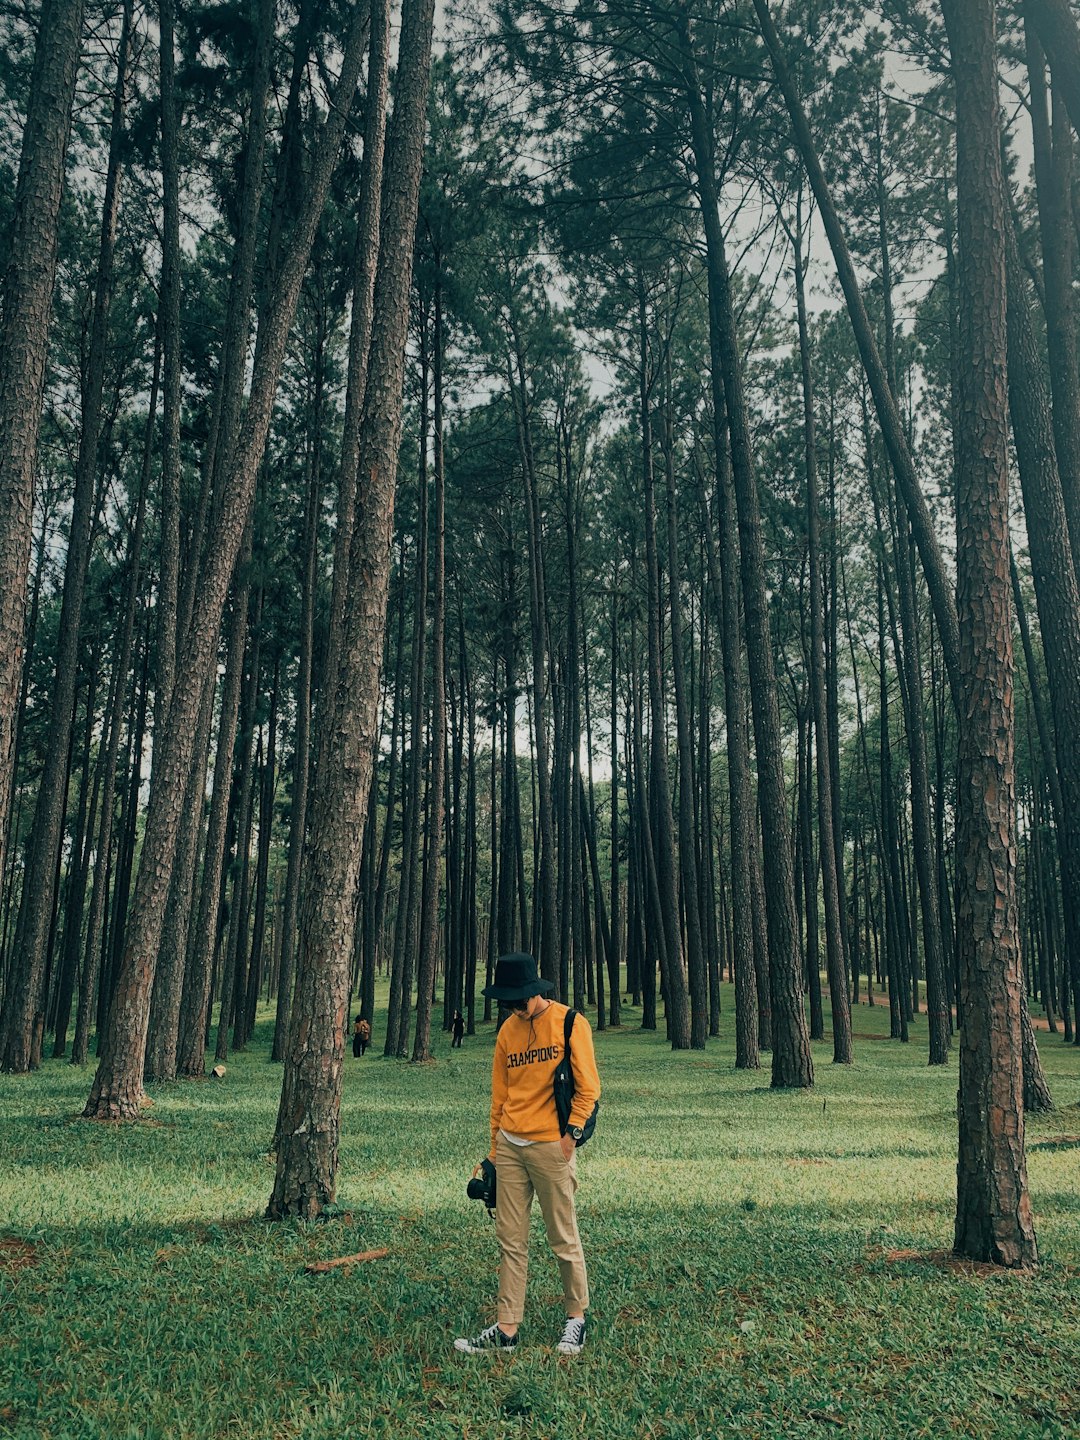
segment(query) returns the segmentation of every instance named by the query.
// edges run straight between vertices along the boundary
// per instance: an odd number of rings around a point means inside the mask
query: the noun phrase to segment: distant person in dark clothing
[[[455,1010],[452,1021],[452,1048],[461,1048],[465,1027],[463,1016],[459,1010]]]
[[[371,1025],[358,1014],[354,1018],[353,1045],[353,1054],[355,1058],[362,1058],[371,1039]]]

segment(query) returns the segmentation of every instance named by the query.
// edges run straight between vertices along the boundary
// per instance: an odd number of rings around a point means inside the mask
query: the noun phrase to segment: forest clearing
[[[775,1092],[757,1074],[735,1071],[729,986],[721,1035],[702,1056],[671,1053],[662,1036],[628,1028],[597,1037],[605,1090],[597,1135],[583,1153],[580,1216],[596,1298],[587,1364],[554,1356],[558,1283],[538,1254],[523,1344],[511,1359],[455,1356],[449,1340],[487,1294],[496,1240],[481,1206],[465,1198],[465,1178],[484,1147],[492,1026],[453,1052],[444,1036],[433,1065],[403,1067],[374,1055],[348,1063],[344,1080],[341,1215],[323,1225],[273,1225],[261,1219],[272,1169],[266,1150],[278,1095],[265,1010],[249,1051],[229,1062],[226,1078],[192,1087],[152,1086],[153,1109],[132,1127],[79,1124],[78,1073],[51,1061],[32,1080],[0,1079],[0,1153],[19,1158],[0,1175],[0,1210],[27,1253],[0,1252],[0,1434],[23,1440],[240,1440],[588,1436],[600,1440],[691,1437],[968,1436],[992,1440],[1075,1435],[1080,1320],[1080,1106],[1030,1124],[1029,1169],[1043,1261],[1035,1274],[942,1267],[927,1256],[950,1249],[955,1185],[955,1075],[926,1066],[918,1045],[889,1045],[887,1009],[858,1007],[857,1028],[883,1043],[863,1043],[856,1068],[821,1065],[814,1092]],[[309,1262],[385,1246],[388,1258],[318,1276],[303,1273]],[[1058,1042],[1045,1052],[1051,1083],[1064,1088],[1072,1056]]]
[[[0,15],[0,1429],[22,1437],[589,1436],[1076,1435],[1080,1023],[1080,16],[1072,0],[105,0],[15,0]]]

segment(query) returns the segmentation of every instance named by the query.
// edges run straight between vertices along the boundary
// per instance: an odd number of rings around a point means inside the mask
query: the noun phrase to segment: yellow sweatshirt
[[[516,1136],[535,1142],[560,1140],[558,1116],[554,1100],[553,1079],[564,1049],[564,1020],[569,1007],[552,1001],[543,1013],[530,1020],[512,1013],[499,1029],[493,1062],[491,1116],[491,1157],[494,1161],[496,1136],[500,1128]],[[576,1089],[569,1123],[583,1127],[601,1093],[591,1029],[585,1016],[579,1012],[575,1018],[571,1036],[571,1061]]]

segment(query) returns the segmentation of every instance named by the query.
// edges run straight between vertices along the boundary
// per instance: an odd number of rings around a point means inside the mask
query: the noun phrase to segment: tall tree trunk
[[[1044,53],[1030,20],[1025,20],[1026,57],[1031,99],[1030,109],[1043,267],[1044,303],[1054,439],[1058,471],[1065,502],[1074,567],[1080,554],[1080,359],[1077,352],[1077,314],[1074,290],[1074,234],[1069,219],[1072,177],[1072,135],[1059,84],[1055,82],[1053,94],[1053,133],[1047,109]]]
[[[1065,503],[1058,469],[1043,365],[1030,320],[1028,293],[1021,274],[1013,230],[1006,231],[1008,295],[1008,371],[1009,403],[1028,533],[1029,547],[1053,718],[1053,749],[1043,757],[1051,772],[1065,924],[1065,959],[1073,993],[1073,1008],[1080,1038],[1080,588],[1071,561]]]
[[[667,499],[668,572],[672,665],[676,712],[679,784],[679,837],[678,850],[687,943],[687,965],[691,1014],[690,1048],[705,1049],[709,1030],[709,1003],[705,948],[702,932],[697,863],[697,840],[694,810],[694,784],[691,731],[687,687],[679,579],[678,533],[673,424],[669,394],[665,418],[665,471]],[[670,393],[670,360],[668,356],[667,386]]]
[[[40,15],[5,270],[0,291],[0,871],[3,875],[15,763],[14,730],[24,651],[27,576],[33,524],[33,486],[56,267],[58,219],[82,34],[83,0],[44,0]],[[19,1043],[12,1055],[5,1046],[0,1065],[25,1071],[27,1047]]]
[[[551,766],[548,748],[547,705],[549,682],[549,659],[547,641],[547,607],[543,563],[543,540],[537,479],[534,464],[530,400],[521,343],[515,333],[507,360],[509,388],[514,409],[524,478],[529,560],[530,628],[532,647],[532,697],[535,731],[535,762],[540,837],[539,876],[535,906],[539,932],[538,957],[540,975],[558,986],[560,978],[556,946],[557,928],[556,905],[556,863]]]
[[[276,781],[276,749],[280,670],[279,662],[275,661],[267,729],[267,740],[262,766],[254,914],[250,955],[247,968],[247,987],[238,1016],[238,1025],[244,1046],[252,1038],[263,971],[269,880],[269,864],[273,825],[274,794]]]
[[[180,118],[175,69],[175,25],[177,0],[158,0],[159,39],[160,147],[163,200],[162,213],[162,255],[159,306],[163,358],[163,412],[159,580],[156,607],[158,616],[156,685],[159,715],[166,715],[175,677],[179,597],[181,476],[180,426],[182,401],[181,378],[181,254],[180,246],[179,151]]]
[[[206,766],[212,727],[216,676],[211,675],[204,683],[195,743],[187,785],[188,790],[170,893],[164,933],[159,954],[152,993],[144,1075],[147,1081],[171,1081],[176,1079],[178,1040],[186,965],[189,947],[189,925],[200,836],[204,822]]]
[[[320,753],[313,804],[310,874],[303,904],[297,985],[279,1112],[276,1176],[267,1214],[272,1218],[318,1215],[336,1194],[342,1065],[348,984],[347,957],[351,953],[362,836],[374,758],[380,665],[382,661],[413,248],[423,150],[434,0],[404,0],[395,103],[388,144],[386,202],[381,238],[369,374],[360,434],[359,521],[352,536],[338,669],[325,688],[330,700],[320,731]]]
[[[403,841],[386,1038],[384,1055],[405,1058],[409,1030],[417,923],[422,881],[418,881],[422,832],[423,744],[426,674],[427,614],[429,532],[428,429],[429,359],[427,345],[426,315],[421,316],[420,348],[420,394],[416,572],[414,579],[414,597],[410,699],[409,766],[403,811]]]
[[[611,770],[610,789],[611,801],[610,834],[610,881],[611,943],[609,951],[609,971],[610,1023],[612,1027],[621,1025],[621,1000],[620,963],[622,912],[620,892],[620,866],[618,722],[618,659],[619,655],[617,598],[613,590],[611,601],[610,642],[610,758]]]
[[[423,878],[417,976],[417,1002],[413,1062],[431,1059],[431,1005],[436,966],[438,937],[438,909],[444,826],[444,793],[446,762],[446,679],[445,672],[446,608],[443,350],[444,345],[441,282],[437,271],[434,293],[433,395],[435,509],[432,632],[431,762],[425,868]]]
[[[305,840],[310,769],[312,685],[321,472],[324,372],[324,307],[320,306],[313,395],[314,427],[309,465],[301,560],[301,624],[296,686],[296,709],[288,854],[282,922],[281,952],[275,1024],[271,1059],[280,1063],[284,1058],[294,978],[301,865]]]
[[[34,1017],[41,1002],[41,988],[55,901],[55,878],[61,842],[67,789],[68,753],[71,745],[81,617],[98,489],[99,451],[115,247],[120,198],[120,172],[127,92],[132,0],[125,0],[113,99],[108,164],[104,194],[90,340],[82,405],[82,420],[66,559],[54,678],[50,693],[46,755],[36,803],[25,882],[24,912],[17,942],[16,967],[3,1019],[0,1069],[18,1073],[29,1069]],[[0,804],[0,821],[6,821],[6,808]]]
[[[162,356],[160,332],[156,343],[136,512],[129,540],[127,560],[128,571],[121,632],[114,663],[120,682],[116,684],[112,712],[107,718],[103,745],[102,796],[100,828],[98,833],[88,921],[71,1064],[84,1065],[87,1057],[91,1014],[99,977],[102,933],[107,895],[106,877],[112,848],[117,764],[123,708],[133,649],[133,638],[142,570],[142,550]]]
[[[1044,51],[1050,59],[1054,85],[1062,90],[1074,129],[1080,132],[1080,31],[1068,0],[1024,0],[1025,18],[1029,18],[1037,31]]]
[[[183,654],[166,731],[161,738],[161,780],[147,813],[140,868],[101,1062],[84,1113],[89,1118],[134,1118],[139,1112],[149,1002],[179,832],[204,677],[216,660],[218,632],[227,588],[252,507],[286,343],[316,229],[336,162],[362,63],[367,36],[367,6],[361,3],[354,12],[338,84],[315,149],[303,206],[276,289],[265,318],[265,337],[257,348],[250,393],[212,551],[204,573]]]
[[[208,532],[216,537],[229,491],[241,421],[244,383],[247,374],[251,301],[254,286],[256,250],[264,182],[264,168],[276,9],[276,0],[247,0],[253,37],[248,86],[248,114],[238,208],[238,221],[225,320],[207,440],[202,459],[200,489],[187,543],[188,562],[182,580],[178,602],[178,633],[180,645],[188,637],[199,592],[214,561],[214,546],[207,541]],[[155,729],[165,726],[167,714],[155,699]],[[154,747],[152,789],[157,775],[158,747]],[[256,353],[267,333],[261,323]]]
[[[842,870],[838,875],[834,831],[833,785],[837,782],[833,774],[826,696],[826,671],[823,587],[820,562],[820,515],[817,476],[817,449],[809,335],[805,296],[805,266],[801,251],[801,215],[795,231],[795,263],[799,340],[804,409],[804,431],[807,496],[811,639],[810,687],[816,745],[819,854],[825,905],[827,960],[833,1033],[834,1063],[850,1064],[853,1060],[850,1010],[841,914]]]
[[[660,579],[657,543],[651,404],[652,379],[649,375],[647,307],[643,279],[639,274],[638,311],[639,343],[639,401],[644,489],[647,595],[647,668],[649,699],[650,743],[648,786],[652,843],[649,858],[655,864],[659,924],[663,926],[662,974],[668,1035],[673,1049],[688,1049],[692,1041],[686,980],[684,975],[671,798],[667,764],[666,723],[661,652]]]
[[[813,1083],[813,1065],[802,1005],[790,829],[786,804],[779,712],[765,582],[764,549],[759,498],[753,466],[739,346],[709,136],[709,127],[689,37],[688,20],[683,16],[681,23],[695,160],[707,246],[710,298],[710,324],[717,327],[729,431],[738,527],[746,638],[758,772],[759,804],[763,836],[765,905],[768,924],[770,991],[772,1010],[772,1086],[777,1087],[810,1087]]]
[[[959,1255],[1018,1268],[1037,1263],[1037,1249],[1027,1188],[1024,1129],[1020,964],[1015,875],[1015,795],[1012,638],[1009,593],[1005,222],[1000,154],[994,11],[977,0],[943,0],[956,89],[960,352],[958,368],[957,567],[960,632],[960,739],[957,819],[958,911],[963,1027],[960,1066],[958,1186],[954,1249]]]
[[[203,1075],[210,995],[217,936],[234,754],[243,677],[243,663],[248,625],[250,543],[250,528],[238,560],[235,580],[213,772],[213,787],[204,856],[194,946],[186,972],[182,998],[176,1073],[183,1078],[197,1079]]]

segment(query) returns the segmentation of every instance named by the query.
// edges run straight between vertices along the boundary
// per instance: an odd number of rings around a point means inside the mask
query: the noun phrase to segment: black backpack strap
[[[566,1056],[569,1060],[571,1051],[571,1034],[576,1017],[578,1013],[574,1008],[568,1010],[564,1020],[564,1044]]]

